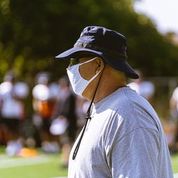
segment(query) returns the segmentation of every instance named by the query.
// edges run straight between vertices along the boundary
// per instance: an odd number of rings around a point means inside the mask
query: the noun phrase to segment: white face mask
[[[97,73],[89,80],[84,79],[81,75],[79,71],[79,67],[84,64],[88,63],[96,59],[98,57],[94,57],[96,58],[93,58],[85,62],[73,65],[74,66],[69,66],[67,69],[67,73],[72,87],[75,94],[76,93],[78,95],[82,96],[83,91],[84,91],[89,84],[101,73],[102,69]]]

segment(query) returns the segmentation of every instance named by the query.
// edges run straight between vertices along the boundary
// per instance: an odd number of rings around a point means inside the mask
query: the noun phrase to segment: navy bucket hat
[[[140,77],[138,75],[127,62],[127,56],[126,49],[127,51],[126,37],[121,34],[115,31],[108,29],[104,27],[96,26],[88,26],[82,31],[80,36],[76,43],[75,43],[73,48],[71,48],[56,56],[56,58],[61,59],[68,59],[77,57],[82,57],[89,56],[89,55],[101,57],[105,62],[115,69],[123,72],[130,78],[136,79]]]

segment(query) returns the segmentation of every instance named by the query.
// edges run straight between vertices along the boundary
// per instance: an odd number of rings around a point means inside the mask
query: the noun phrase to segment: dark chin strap
[[[84,134],[89,120],[91,120],[91,108],[95,98],[97,91],[97,90],[99,86],[102,75],[102,74],[104,70],[105,64],[103,68],[103,69],[99,78],[96,88],[94,92],[94,94],[91,101],[87,111],[87,115],[85,124],[83,128],[82,132],[77,144],[73,153],[72,159],[74,160],[76,158],[80,145]]]

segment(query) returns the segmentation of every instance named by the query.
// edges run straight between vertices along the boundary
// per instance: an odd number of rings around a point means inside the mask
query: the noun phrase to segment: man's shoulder
[[[132,125],[134,122],[138,124],[140,122],[144,123],[148,123],[150,121],[154,122],[154,120],[158,120],[158,117],[155,111],[149,102],[144,98],[131,89],[128,89],[124,91],[123,95],[120,96],[116,101],[112,103],[113,105],[113,107],[118,115],[119,116],[121,115],[123,118],[124,122]]]
[[[137,105],[141,105],[144,101],[145,99],[139,95],[133,90],[128,87],[127,87],[125,88],[124,88],[120,90],[114,94],[111,100],[108,100],[108,105],[112,105],[115,110],[118,111],[124,110],[124,111],[128,113],[129,111],[133,111],[134,106]]]

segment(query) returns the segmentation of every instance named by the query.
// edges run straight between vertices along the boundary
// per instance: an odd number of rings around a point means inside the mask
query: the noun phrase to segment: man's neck
[[[102,74],[101,79],[99,75],[98,78],[90,84],[84,92],[83,95],[86,98],[91,101],[93,98],[94,96],[94,101],[95,103],[98,102],[112,93],[118,89],[122,87],[126,86],[126,80],[125,76],[124,76],[111,68],[112,67],[105,67],[105,69],[103,73],[102,72],[101,76]]]
[[[125,84],[117,84],[110,86],[112,85],[109,85],[105,84],[104,86],[100,85],[97,92],[95,97],[94,99],[94,103],[96,103],[103,99],[114,92],[120,88],[124,87],[127,85]]]

